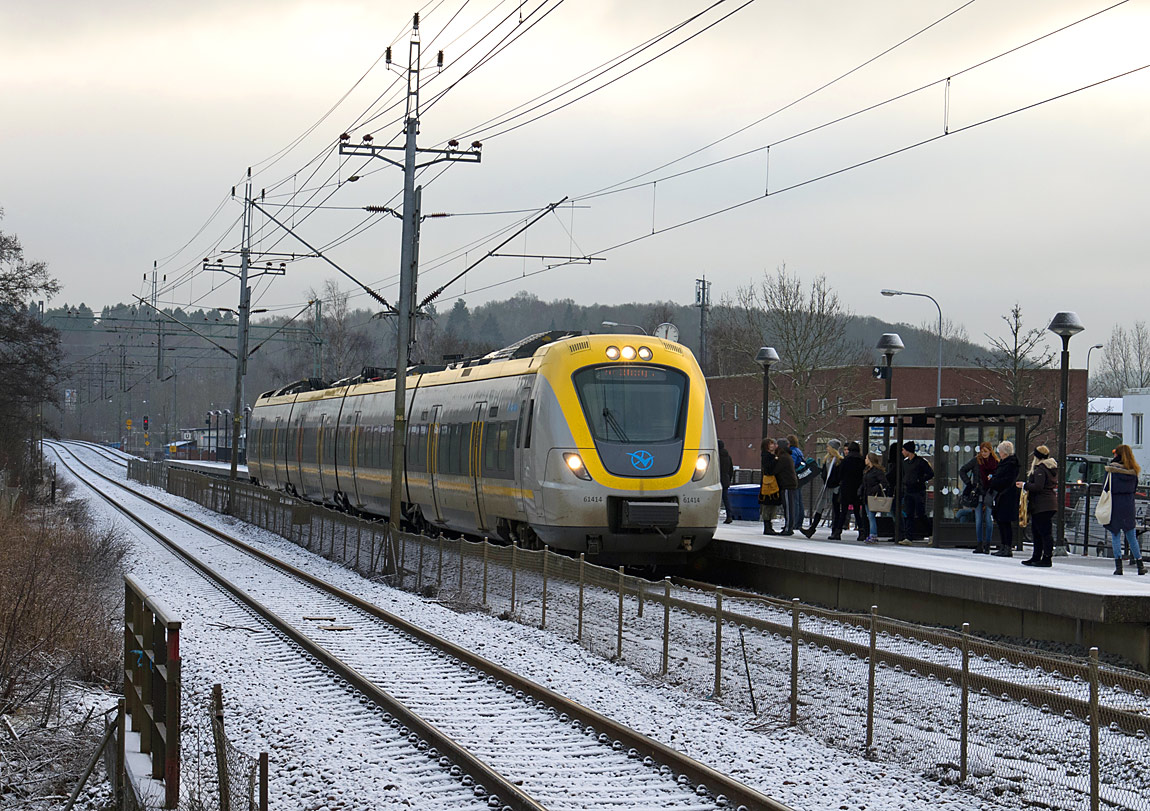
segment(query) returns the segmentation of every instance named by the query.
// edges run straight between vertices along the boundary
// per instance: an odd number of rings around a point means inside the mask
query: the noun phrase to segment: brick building
[[[845,417],[846,410],[868,406],[871,400],[884,398],[886,381],[873,378],[870,365],[833,372],[845,381],[831,403],[825,395],[816,402],[810,398],[797,397],[786,371],[772,371],[770,376],[771,394],[769,434],[777,438],[794,432],[794,422],[779,400],[804,408],[811,416],[811,428],[802,448],[808,453],[820,449],[831,436],[846,440],[862,438],[861,420]],[[708,386],[719,439],[723,440],[737,467],[758,468],[762,410],[762,374],[708,377]],[[1002,390],[1002,380],[995,372],[973,367],[943,367],[942,397],[955,399],[961,404],[979,403],[993,397],[1006,404],[1010,399]],[[1044,443],[1057,453],[1060,369],[1034,370],[1028,405],[1046,409],[1046,416],[1033,432],[1030,447]],[[901,408],[935,405],[937,385],[937,366],[902,367],[895,364],[892,379],[892,396]],[[1068,451],[1081,451],[1087,420],[1087,371],[1073,368],[1069,371],[1068,430]]]

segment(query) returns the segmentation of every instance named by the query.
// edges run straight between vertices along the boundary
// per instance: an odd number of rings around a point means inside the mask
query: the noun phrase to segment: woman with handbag
[[[783,503],[782,492],[776,476],[778,464],[776,453],[777,446],[774,440],[769,438],[764,438],[761,443],[761,482],[759,500],[764,527],[763,535],[776,535],[773,525],[776,508]]]
[[[889,513],[893,500],[889,495],[889,486],[883,464],[882,458],[878,453],[869,452],[865,460],[865,470],[861,487],[862,492],[866,505],[866,512],[869,524],[869,534],[862,542],[868,544],[875,544],[878,540],[876,516],[880,513]]]
[[[1135,460],[1130,446],[1121,444],[1114,449],[1111,463],[1106,466],[1108,490],[1104,484],[1104,496],[1099,501],[1100,508],[1106,492],[1110,493],[1110,517],[1103,525],[1110,532],[1115,563],[1115,575],[1123,575],[1122,556],[1122,539],[1124,535],[1139,575],[1145,575],[1146,571],[1135,529],[1135,492],[1141,468]]]
[[[966,488],[973,488],[976,501],[972,506],[974,510],[976,535],[976,545],[973,554],[989,554],[993,529],[992,510],[994,495],[988,484],[997,467],[998,461],[994,454],[992,442],[985,441],[980,444],[978,453],[960,469],[960,476]]]
[[[994,495],[994,504],[992,510],[993,519],[998,528],[1000,541],[998,550],[992,554],[999,557],[1012,557],[1013,537],[1013,524],[1018,521],[1021,489],[1017,486],[1017,480],[1020,470],[1020,462],[1014,452],[1014,444],[1008,440],[1004,440],[997,445],[998,465],[988,483],[988,488]]]

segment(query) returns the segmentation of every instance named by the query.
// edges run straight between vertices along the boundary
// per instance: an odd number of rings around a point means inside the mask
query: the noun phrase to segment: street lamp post
[[[1065,526],[1066,467],[1069,384],[1069,339],[1085,329],[1076,312],[1059,312],[1054,317],[1046,329],[1062,338],[1062,346],[1060,362],[1061,370],[1061,384],[1059,414],[1059,436],[1058,457],[1059,475],[1058,479],[1057,530],[1058,555],[1066,555]]]
[[[637,330],[644,335],[648,335],[647,331],[641,326],[633,324],[626,324],[613,321],[608,321],[606,320],[601,322],[601,326],[608,327],[622,327],[631,328]]]
[[[1090,369],[1091,353],[1096,349],[1101,350],[1105,349],[1103,344],[1097,344],[1090,347],[1088,350],[1086,365],[1087,391],[1087,400],[1089,404],[1089,387]],[[1088,406],[1088,411],[1086,424],[1084,430],[1084,443],[1083,448],[1084,452],[1089,453],[1089,430],[1090,426],[1089,411],[1089,405]]]
[[[769,375],[770,367],[779,360],[779,355],[773,347],[761,347],[757,354],[755,359],[763,368],[762,416],[762,425],[761,438],[768,437],[769,407]]]
[[[933,302],[938,310],[939,319],[938,336],[937,384],[936,406],[941,404],[941,384],[943,357],[943,318],[941,308],[937,300],[928,294],[913,292],[888,289],[882,289],[881,294],[888,297],[904,295],[911,296],[928,298]]]
[[[892,363],[894,355],[903,350],[905,346],[898,333],[887,333],[880,336],[875,348],[883,354],[885,361],[885,365],[882,375],[885,381],[885,399],[892,399],[893,370]],[[890,428],[888,420],[884,419],[884,438],[883,451],[885,455],[889,444],[889,434]]]

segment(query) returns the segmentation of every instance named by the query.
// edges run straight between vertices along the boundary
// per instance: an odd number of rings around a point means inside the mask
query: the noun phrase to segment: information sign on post
[[[130,419],[126,419],[125,423],[127,428],[130,429],[132,428],[132,419],[128,418]]]

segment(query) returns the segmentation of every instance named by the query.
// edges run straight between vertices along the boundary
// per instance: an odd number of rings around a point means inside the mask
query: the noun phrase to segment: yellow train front
[[[404,482],[404,521],[416,527],[492,536],[586,554],[602,562],[653,564],[685,559],[706,545],[714,534],[721,496],[715,428],[704,378],[690,351],[678,344],[647,336],[542,334],[478,360],[407,376],[408,427]],[[320,389],[298,384],[260,396],[253,413],[248,469],[255,480],[315,500],[387,516],[390,503],[390,433],[394,410],[394,380],[373,380]]]

